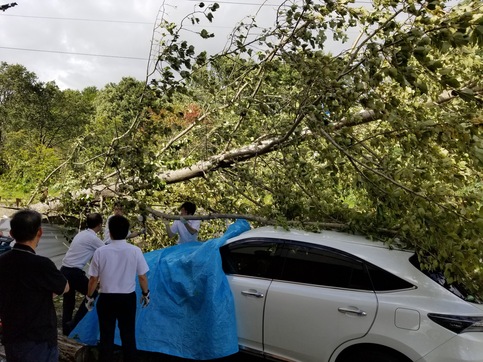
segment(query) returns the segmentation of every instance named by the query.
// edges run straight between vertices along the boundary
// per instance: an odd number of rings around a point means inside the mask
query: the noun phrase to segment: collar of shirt
[[[13,245],[12,249],[15,250],[21,251],[28,252],[35,254],[36,254],[34,250],[29,246],[22,243],[17,243],[17,242]]]
[[[127,240],[125,239],[122,239],[118,240],[111,240],[111,243],[127,243]]]

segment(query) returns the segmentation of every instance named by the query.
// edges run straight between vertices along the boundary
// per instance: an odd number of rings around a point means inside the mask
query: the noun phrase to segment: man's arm
[[[200,222],[196,220],[194,220],[193,224],[189,223],[190,222],[183,217],[180,217],[180,221],[191,235],[193,235],[199,232],[200,224]]]
[[[147,274],[142,274],[144,275],[138,275],[138,277],[141,289],[144,294],[146,294],[148,291],[149,290],[148,285],[148,279],[146,275]]]
[[[198,230],[197,230],[190,225],[187,220],[186,221],[184,218],[182,222],[184,226],[185,226],[189,233],[193,235],[194,234],[198,232]]]
[[[99,280],[99,277],[91,276],[90,276],[88,284],[87,296],[91,298],[97,288]]]
[[[66,285],[64,289],[63,294],[67,293],[70,289],[70,286],[68,281],[67,280]]]
[[[143,229],[141,230],[132,232],[128,235],[126,239],[130,239],[138,236],[145,233],[145,230]]]
[[[175,236],[177,234],[175,234],[171,231],[171,227],[169,221],[167,220],[163,220],[163,222],[166,228],[166,232],[167,232],[169,238],[171,238]]]

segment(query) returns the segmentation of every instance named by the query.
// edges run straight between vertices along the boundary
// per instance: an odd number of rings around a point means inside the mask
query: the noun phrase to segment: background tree
[[[78,135],[83,133],[93,111],[92,100],[93,89],[88,89],[84,92],[69,90],[61,91],[54,82],[45,83],[39,82],[35,74],[27,71],[23,66],[2,63],[0,70],[0,87],[2,96],[0,98],[1,130],[2,144],[0,154],[3,161],[3,181],[15,188],[20,188],[23,192],[31,190],[64,160],[65,155],[69,152],[72,142]]]

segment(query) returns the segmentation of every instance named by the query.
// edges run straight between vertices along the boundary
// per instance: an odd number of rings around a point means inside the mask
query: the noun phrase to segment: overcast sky
[[[118,83],[123,76],[131,76],[141,80],[145,80],[154,26],[163,17],[170,21],[179,22],[182,17],[191,12],[199,1],[186,0],[16,0],[17,5],[0,13],[0,60],[12,64],[20,64],[36,74],[41,82],[54,81],[62,89],[82,89],[89,86],[103,87],[110,82]],[[214,24],[204,27],[208,30],[217,33],[216,42],[221,49],[226,42],[226,36],[231,28],[246,15],[260,9],[261,0],[223,0],[218,2],[221,7],[215,14]],[[280,4],[282,0],[271,0],[269,4],[262,7],[262,11],[274,13],[272,4]],[[0,0],[0,5],[12,3],[4,0]],[[213,4],[206,0],[204,4]]]

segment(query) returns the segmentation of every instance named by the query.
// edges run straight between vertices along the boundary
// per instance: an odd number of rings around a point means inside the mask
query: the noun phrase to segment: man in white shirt
[[[104,244],[97,234],[102,228],[103,219],[100,213],[90,213],[86,219],[87,229],[80,232],[75,236],[65,256],[64,256],[60,270],[65,277],[69,282],[70,290],[63,295],[63,303],[62,326],[64,335],[69,335],[72,330],[87,312],[84,301],[79,307],[73,320],[72,317],[76,302],[76,291],[83,295],[87,295],[88,279],[85,273],[84,269],[92,257],[96,249],[104,245]]]
[[[171,238],[178,234],[178,239],[177,243],[180,244],[193,241],[197,241],[199,229],[200,229],[201,220],[187,220],[182,216],[190,215],[194,215],[196,209],[196,205],[191,202],[184,202],[180,208],[180,214],[181,216],[179,220],[175,220],[171,226],[168,220],[163,220],[165,225],[168,236]]]
[[[97,309],[100,330],[99,361],[112,361],[113,356],[116,321],[119,327],[123,353],[123,362],[136,362],[135,318],[136,310],[136,295],[135,291],[137,274],[142,292],[141,304],[146,307],[149,303],[149,296],[148,281],[146,273],[150,271],[140,247],[127,243],[126,238],[129,232],[129,222],[123,215],[112,215],[109,221],[109,227],[111,243],[100,248],[95,251],[89,270],[89,282],[87,298],[87,306],[90,311],[93,307],[95,290],[100,282],[100,292],[97,304]]]

